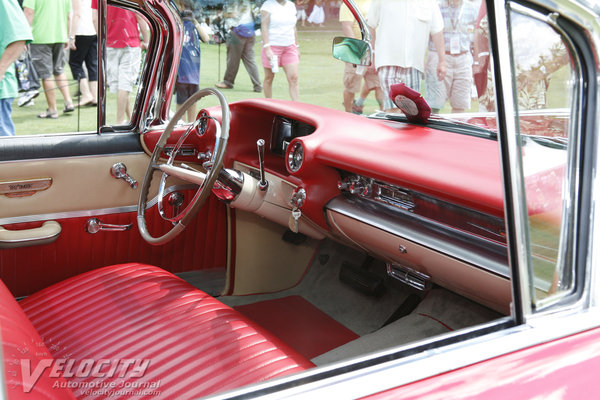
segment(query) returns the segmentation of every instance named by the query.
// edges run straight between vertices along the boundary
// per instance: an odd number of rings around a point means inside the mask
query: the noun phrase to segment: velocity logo
[[[117,377],[126,379],[143,377],[150,364],[150,359],[144,359],[140,360],[132,359],[117,359],[113,360],[105,359],[96,360],[88,359],[83,359],[79,361],[72,359],[42,359],[33,367],[30,359],[21,359],[20,364],[23,383],[23,390],[27,393],[29,393],[47,369],[50,369],[49,376],[51,378],[104,378],[104,379]]]

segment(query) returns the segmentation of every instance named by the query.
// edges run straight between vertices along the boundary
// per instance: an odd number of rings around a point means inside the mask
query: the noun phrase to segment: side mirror
[[[371,64],[372,52],[370,44],[365,41],[357,39],[344,37],[334,37],[333,42],[332,53],[333,57],[342,61],[357,65],[369,66]]]

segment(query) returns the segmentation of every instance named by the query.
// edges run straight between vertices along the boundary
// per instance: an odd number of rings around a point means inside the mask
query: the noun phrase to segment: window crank
[[[127,172],[127,168],[124,163],[120,162],[112,166],[110,171],[112,176],[116,179],[123,179],[129,184],[132,189],[136,189],[138,185],[138,182],[130,176]]]
[[[107,224],[101,223],[99,219],[95,218],[90,218],[86,223],[85,230],[87,233],[94,234],[100,231],[125,231],[131,229],[132,225],[131,223],[129,224],[123,225]]]

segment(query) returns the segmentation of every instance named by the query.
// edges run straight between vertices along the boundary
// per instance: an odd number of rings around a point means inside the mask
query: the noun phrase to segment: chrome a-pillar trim
[[[527,213],[524,186],[523,166],[520,154],[519,139],[517,135],[517,116],[515,106],[515,100],[514,73],[511,62],[513,57],[510,44],[509,27],[510,22],[507,14],[508,3],[486,0],[489,22],[491,51],[493,59],[493,66],[494,80],[496,84],[496,104],[503,106],[497,107],[498,119],[498,140],[500,148],[505,202],[505,213],[508,256],[513,291],[512,314],[518,324],[522,324],[532,312],[532,302],[530,291],[532,279],[528,268],[529,264],[530,245],[527,227]]]

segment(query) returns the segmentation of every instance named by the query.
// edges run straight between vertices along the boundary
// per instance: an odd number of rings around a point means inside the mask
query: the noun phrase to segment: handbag
[[[25,50],[21,54],[17,60],[15,60],[17,80],[18,80],[18,88],[19,92],[24,92],[32,90],[36,90],[40,88],[39,78],[37,73],[33,65],[29,51]]]

